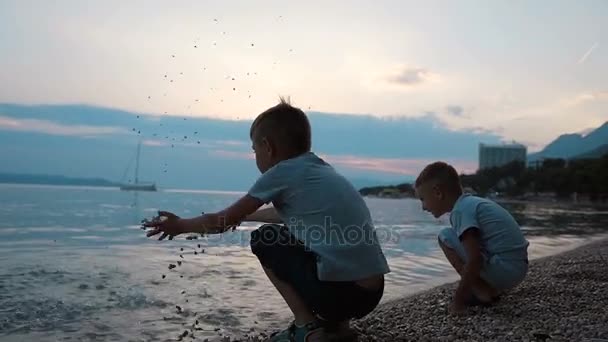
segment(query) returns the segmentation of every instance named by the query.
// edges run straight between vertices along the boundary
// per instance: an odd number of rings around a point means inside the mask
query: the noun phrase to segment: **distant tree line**
[[[498,192],[513,197],[521,196],[526,194],[553,193],[557,197],[565,198],[574,195],[588,196],[590,200],[595,201],[600,200],[604,201],[608,199],[608,153],[601,158],[589,159],[575,159],[571,160],[559,159],[548,159],[526,166],[521,162],[514,162],[504,166],[480,170],[470,175],[461,175],[462,186],[471,188],[483,196],[491,192]]]
[[[576,193],[578,196],[585,197],[592,201],[608,201],[608,153],[601,158],[589,159],[575,159],[571,160],[559,159],[546,159],[526,166],[523,162],[513,162],[504,166],[479,170],[473,174],[460,174],[461,181],[465,189],[471,189],[478,194],[484,196],[496,193],[502,196],[513,197],[533,196],[548,193],[559,198],[567,198]],[[388,193],[387,197],[411,197],[415,195],[415,190],[410,183],[397,184],[399,185],[369,187],[360,189],[360,193],[365,196],[382,196]],[[394,196],[395,192],[401,196]]]

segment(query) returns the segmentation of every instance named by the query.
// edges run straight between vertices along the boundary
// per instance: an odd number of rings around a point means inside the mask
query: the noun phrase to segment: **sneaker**
[[[319,323],[321,322],[315,320],[301,327],[296,326],[293,321],[288,328],[282,331],[274,333],[269,337],[268,342],[329,342],[324,327]]]

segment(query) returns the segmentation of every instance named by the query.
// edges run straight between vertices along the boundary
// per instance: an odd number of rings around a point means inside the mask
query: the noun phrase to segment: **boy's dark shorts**
[[[373,310],[378,304],[383,295],[384,285],[379,290],[371,290],[361,287],[354,282],[320,281],[317,276],[316,255],[304,248],[303,244],[290,234],[286,227],[273,224],[266,224],[251,233],[251,245],[252,251],[258,258],[264,267],[271,270],[281,280],[291,285],[315,314],[327,321],[338,322],[354,318],[362,318]]]

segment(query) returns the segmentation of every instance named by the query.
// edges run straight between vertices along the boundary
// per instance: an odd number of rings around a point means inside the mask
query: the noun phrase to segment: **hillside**
[[[544,149],[537,153],[531,154],[528,157],[529,162],[545,158],[558,158],[567,159],[576,157],[583,154],[590,153],[604,145],[608,144],[608,121],[588,134],[584,135],[578,133],[574,134],[563,134],[547,145]]]

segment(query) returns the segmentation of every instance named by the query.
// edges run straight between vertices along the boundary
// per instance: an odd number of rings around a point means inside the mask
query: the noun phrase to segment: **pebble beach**
[[[384,303],[368,316],[352,323],[353,328],[359,332],[359,341],[477,341],[481,342],[500,341],[557,341],[608,342],[608,237],[567,252],[531,261],[527,278],[523,283],[503,296],[500,301],[490,307],[473,307],[463,316],[450,316],[447,311],[456,283],[446,284],[421,293]],[[231,341],[263,341],[264,334],[253,337],[229,339]],[[225,336],[223,341],[230,341]]]

